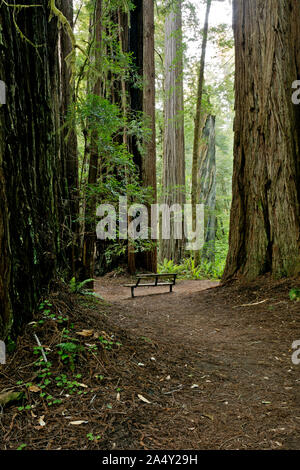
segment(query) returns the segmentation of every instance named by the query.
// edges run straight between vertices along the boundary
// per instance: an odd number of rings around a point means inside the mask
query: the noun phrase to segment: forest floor
[[[51,363],[44,377],[42,361],[37,367],[33,351],[36,345],[33,336],[33,324],[27,326],[7,364],[0,369],[0,392],[22,390],[24,394],[22,403],[13,403],[0,409],[0,449],[15,449],[21,446],[27,449],[142,449],[169,450],[190,449],[300,449],[300,367],[292,363],[292,343],[300,338],[300,303],[289,301],[289,288],[299,287],[299,281],[272,281],[266,277],[247,285],[238,283],[222,286],[210,281],[179,281],[172,294],[166,292],[167,288],[136,288],[136,297],[131,300],[129,288],[122,287],[131,279],[111,274],[96,280],[96,290],[105,301],[70,294],[58,287],[48,299],[55,317],[44,320],[40,313],[36,315],[34,332],[41,341]],[[78,345],[78,349],[66,358],[57,355],[62,339],[67,333],[69,341]]]

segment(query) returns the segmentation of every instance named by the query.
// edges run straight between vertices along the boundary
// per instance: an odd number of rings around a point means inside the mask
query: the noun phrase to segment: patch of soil
[[[266,277],[247,285],[236,283],[224,286],[208,281],[179,281],[171,295],[166,287],[158,288],[136,289],[136,297],[131,300],[129,288],[124,288],[131,278],[109,276],[97,279],[96,290],[105,300],[100,301],[72,295],[60,289],[53,293],[49,300],[52,304],[51,311],[57,316],[35,326],[28,325],[7,365],[0,368],[0,393],[9,390],[24,390],[24,402],[3,408],[0,417],[0,449],[14,449],[25,443],[27,449],[163,449],[300,449],[299,425],[300,421],[300,367],[292,363],[292,342],[300,339],[300,304],[289,300],[289,288],[299,287],[299,281],[288,280],[276,282]],[[39,355],[33,355],[36,345],[33,333],[39,338],[52,364],[45,389],[48,395],[40,396],[28,383],[39,387],[45,383],[45,377],[40,377],[44,365],[38,366],[33,365]],[[76,353],[73,371],[68,360],[62,361],[57,345],[64,341],[65,329],[69,330],[68,334],[82,348]],[[57,387],[57,377],[63,376],[70,382],[80,383],[69,389]],[[61,312],[64,319],[62,323],[57,322]],[[42,317],[40,312],[35,319],[38,323]],[[88,329],[86,338],[79,334]],[[48,405],[58,399],[62,402]]]

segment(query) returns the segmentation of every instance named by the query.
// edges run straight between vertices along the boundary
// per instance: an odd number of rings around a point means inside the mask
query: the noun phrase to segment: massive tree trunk
[[[292,276],[300,272],[299,241],[300,163],[300,107],[292,103],[292,82],[300,77],[300,0],[234,0],[234,29],[236,52],[236,81],[235,86],[236,102],[233,189],[233,199],[231,213],[230,244],[224,279],[240,276],[251,279],[265,273],[272,273],[274,277]]]
[[[15,333],[30,317],[40,297],[43,288],[47,287],[64,260],[60,223],[63,218],[62,183],[62,166],[60,162],[59,111],[59,71],[57,41],[58,37],[57,21],[54,17],[49,23],[49,12],[48,0],[38,0],[34,3],[41,6],[20,9],[17,15],[17,23],[27,40],[21,37],[16,30],[13,18],[14,9],[2,3],[0,7],[1,40],[0,47],[0,77],[7,85],[7,104],[0,107],[0,247],[1,251],[0,272],[0,338],[5,338],[12,327]],[[35,48],[30,42],[41,46]]]
[[[164,203],[170,206],[174,204],[180,204],[182,208],[185,201],[185,161],[184,128],[183,81],[183,57],[181,0],[177,0],[174,2],[170,3],[165,25],[165,125],[163,159],[163,177]],[[183,256],[184,244],[183,236],[179,239],[175,239],[174,234],[174,228],[172,224],[171,229],[171,236],[169,240],[161,239],[160,256],[160,260],[168,259],[178,263]]]

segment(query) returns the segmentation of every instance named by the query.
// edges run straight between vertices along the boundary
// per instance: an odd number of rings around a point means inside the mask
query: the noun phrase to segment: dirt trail
[[[289,288],[294,285],[286,281],[273,283],[267,277],[249,286],[237,285],[217,288],[218,283],[209,281],[180,281],[171,295],[166,288],[138,288],[134,299],[130,299],[130,289],[123,286],[129,279],[106,277],[96,281],[96,291],[112,304],[110,308],[110,320],[136,337],[142,337],[154,344],[155,350],[154,359],[166,365],[165,376],[156,376],[162,386],[162,394],[171,399],[173,406],[168,405],[168,411],[152,417],[143,426],[143,443],[151,448],[170,448],[175,439],[177,448],[232,449],[300,449],[300,420],[300,366],[293,366],[291,346],[294,340],[300,339],[299,304],[290,302],[288,296]],[[138,361],[146,367],[150,366],[151,358],[138,357]]]
[[[136,297],[131,299],[130,289],[123,287],[131,278],[108,275],[96,280],[96,289],[106,301],[89,296],[71,294],[64,285],[58,284],[48,298],[51,306],[51,317],[39,310],[18,339],[16,350],[9,354],[7,364],[0,367],[0,392],[22,391],[22,401],[0,409],[0,449],[15,449],[25,445],[27,450],[86,450],[121,450],[283,449],[300,449],[300,366],[292,363],[292,343],[300,338],[300,302],[289,301],[289,289],[300,286],[299,280],[286,280],[275,282],[266,277],[247,285],[236,283],[224,287],[210,281],[179,281],[171,295],[167,287],[136,290]],[[39,362],[33,332],[37,335],[47,354],[50,369],[45,370],[43,359]],[[63,340],[77,350],[62,360],[60,353]]]

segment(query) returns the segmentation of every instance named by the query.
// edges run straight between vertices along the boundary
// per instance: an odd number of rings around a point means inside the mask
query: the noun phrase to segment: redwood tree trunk
[[[142,160],[142,184],[143,186],[152,188],[152,203],[155,204],[157,199],[156,172],[156,140],[155,117],[155,70],[154,47],[154,0],[143,0],[143,23],[144,27],[143,44],[144,51],[143,52],[144,61],[143,72],[144,85],[143,92],[143,111],[147,120],[148,127],[151,129],[151,136],[145,146],[145,153]],[[149,271],[153,272],[157,272],[157,249],[156,246],[151,250],[146,252],[142,259],[142,267]],[[149,206],[149,228],[151,225],[151,210]]]
[[[36,48],[21,38],[15,27],[12,8],[2,3],[0,7],[1,40],[0,49],[0,77],[7,85],[7,104],[0,108],[0,278],[0,339],[5,338],[13,329],[16,333],[24,323],[30,319],[43,290],[61,267],[64,259],[60,222],[63,218],[62,186],[63,182],[60,158],[59,117],[59,74],[57,40],[58,36],[57,20],[53,18],[49,24],[49,12],[48,0],[36,0],[34,8],[20,9],[17,15],[17,22],[20,29],[29,40],[43,46]]]
[[[75,277],[79,268],[80,248],[80,244],[79,233],[80,229],[78,219],[79,210],[78,171],[78,159],[77,136],[75,127],[75,123],[68,120],[68,125],[64,126],[70,107],[74,101],[74,80],[71,69],[66,60],[72,51],[72,42],[67,32],[62,27],[59,32],[60,44],[60,63],[61,93],[60,100],[61,108],[60,112],[62,129],[61,134],[62,171],[66,182],[63,186],[65,205],[65,213],[63,222],[64,232],[63,237],[67,245],[67,259],[72,269],[72,273]],[[61,1],[61,10],[73,29],[73,1]]]
[[[82,263],[82,269],[80,275],[80,280],[93,279],[94,275],[95,263],[96,237],[96,209],[97,201],[95,195],[91,195],[86,202],[85,211],[85,224],[83,244]],[[95,40],[94,47],[95,65],[98,74],[93,85],[93,94],[101,97],[102,89],[102,78],[101,74],[102,60],[102,0],[96,0],[94,16]],[[98,130],[92,129],[90,133],[90,154],[88,180],[88,184],[92,186],[96,184],[99,170],[100,160],[98,139],[99,139]],[[94,284],[92,280],[88,285],[91,290]]]
[[[215,255],[215,244],[216,218],[215,214],[216,204],[216,159],[215,136],[215,116],[209,115],[206,118],[204,127],[202,133],[202,142],[199,150],[200,154],[198,166],[197,202],[205,205],[205,234],[204,238],[205,244],[202,250],[202,258],[213,262]],[[197,265],[201,263],[200,251],[195,253],[195,264]]]
[[[167,14],[165,28],[165,124],[163,158],[163,177],[164,203],[170,206],[177,204],[183,205],[185,201],[185,161],[184,128],[183,79],[182,20],[181,4],[183,0],[177,0],[168,4],[170,10]],[[175,239],[173,227],[171,225],[171,238],[168,240],[161,240],[160,255],[160,260],[168,259],[178,263],[183,256],[184,243],[184,239]]]
[[[234,0],[234,29],[236,52],[236,80],[235,84],[236,106],[234,155],[233,198],[231,213],[230,244],[224,279],[240,276],[251,279],[267,272],[278,278],[298,274],[300,270],[299,245],[300,160],[300,108],[292,103],[292,82],[300,77],[300,0]]]
[[[151,129],[152,133],[151,137],[145,144],[145,153],[142,155],[134,135],[129,141],[129,150],[133,155],[133,159],[139,171],[140,182],[143,187],[152,187],[153,204],[156,203],[156,142],[155,119],[155,72],[154,49],[154,0],[134,0],[135,7],[131,12],[130,17],[129,40],[129,52],[131,52],[133,57],[133,62],[137,72],[143,80],[143,87],[130,87],[129,91],[130,97],[130,106],[132,111],[141,113],[143,112],[147,122],[147,127]],[[129,272],[136,268],[154,272],[157,270],[157,249],[155,246],[152,250],[145,252],[135,253],[135,264],[129,268]],[[149,215],[152,213],[149,207]],[[149,227],[151,224],[151,220],[149,220]]]
[[[212,0],[207,0],[206,7],[205,21],[204,23],[202,45],[198,79],[198,83],[196,107],[194,134],[193,148],[192,171],[192,184],[191,195],[192,211],[193,231],[196,227],[196,205],[199,201],[197,199],[197,188],[199,185],[198,177],[199,167],[199,159],[201,148],[201,139],[202,127],[201,112],[203,112],[202,107],[202,97],[203,93],[204,77],[206,53],[208,37],[209,16],[211,7]]]

